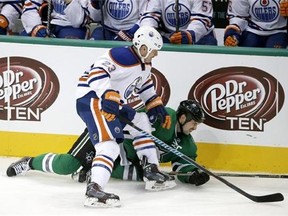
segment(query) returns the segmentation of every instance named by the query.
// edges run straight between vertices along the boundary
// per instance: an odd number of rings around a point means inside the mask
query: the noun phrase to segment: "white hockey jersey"
[[[212,23],[213,8],[211,0],[199,1],[201,0],[179,0],[179,6],[178,4],[179,14],[179,30],[193,30],[195,33],[196,42],[204,36],[210,33],[214,29],[214,25]],[[176,26],[177,22],[176,15],[176,7],[175,0],[150,0],[148,2],[146,11],[141,18],[140,26],[146,25],[154,27],[161,31],[162,35],[166,35],[168,38],[170,34],[176,31]]]
[[[227,16],[229,20],[229,24],[237,25],[241,30],[241,31],[246,30],[262,36],[269,35],[281,32],[287,32],[286,26],[287,24],[287,19],[279,15],[279,4],[280,0],[230,0],[228,5]]]
[[[64,0],[51,0],[53,9],[51,15],[51,24],[62,26],[73,26],[74,28],[78,28],[86,25],[89,20],[89,16],[88,7],[91,5],[89,0],[72,0],[67,6]],[[30,33],[35,26],[42,24],[40,16],[38,12],[39,8],[44,1],[45,0],[26,0],[24,5],[23,12],[21,19],[24,27],[27,33]]]
[[[151,76],[151,64],[146,64],[144,65],[131,47],[127,46],[128,47],[121,47],[113,48],[108,51],[102,56],[93,64],[89,70],[85,71],[83,75],[79,79],[77,90],[77,98],[80,98],[92,91],[96,92],[97,96],[100,98],[107,89],[118,90],[121,97],[125,104],[127,104],[127,100],[133,95],[139,95],[141,99],[145,102],[150,98],[156,94],[153,82]]]
[[[103,9],[104,26],[111,31],[115,32],[115,33],[121,30],[128,30],[132,28],[135,23],[136,25],[138,21],[139,23],[139,19],[146,7],[147,1],[149,0],[120,0],[122,1],[116,0],[106,0],[104,5],[102,9]],[[90,15],[91,17],[94,22],[101,22],[101,10],[98,10],[94,8],[93,7],[91,11],[89,7]]]
[[[14,26],[18,18],[20,18],[20,17],[22,13],[22,8],[23,2],[20,0],[0,0],[0,13],[6,17],[9,22],[8,29],[11,30]]]

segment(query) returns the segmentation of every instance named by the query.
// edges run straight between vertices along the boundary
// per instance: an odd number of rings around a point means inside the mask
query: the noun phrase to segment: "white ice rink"
[[[221,182],[212,177],[208,183],[200,187],[178,183],[177,187],[168,191],[154,192],[144,191],[144,182],[127,182],[119,180],[111,179],[105,191],[114,193],[120,196],[122,206],[119,208],[109,208],[103,209],[83,207],[85,189],[87,185],[75,182],[68,176],[62,176],[33,171],[29,171],[25,176],[21,176],[10,178],[6,176],[6,167],[19,158],[10,158],[0,157],[0,216],[13,215],[36,215],[38,216],[47,215],[108,216],[172,216],[225,215],[233,216],[234,215],[244,216],[248,215],[275,216],[288,215],[288,179],[270,178],[240,177],[223,177],[238,187],[253,195],[264,195],[279,192],[283,194],[285,198],[283,202],[267,203],[256,203],[235,191],[230,188]]]

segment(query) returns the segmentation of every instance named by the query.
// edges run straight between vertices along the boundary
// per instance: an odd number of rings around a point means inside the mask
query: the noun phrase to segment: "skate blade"
[[[158,183],[155,181],[145,181],[145,190],[152,191],[158,191],[170,189],[175,187],[176,186],[176,182],[174,180],[172,181],[167,181],[163,183]]]
[[[100,202],[99,203],[97,198],[86,197],[85,199],[84,206],[86,207],[101,208],[105,208],[120,207],[121,205],[120,200],[114,199],[109,199],[105,202],[107,203]]]

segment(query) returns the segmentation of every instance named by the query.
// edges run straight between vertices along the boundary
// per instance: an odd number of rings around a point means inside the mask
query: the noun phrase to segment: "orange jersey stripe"
[[[101,142],[102,141],[112,140],[111,139],[105,127],[105,125],[101,114],[100,109],[98,105],[99,99],[94,99],[93,102],[93,108],[97,119],[100,126],[99,131],[100,132],[102,136],[102,140],[98,140]]]
[[[133,146],[138,146],[144,144],[150,143],[153,141],[151,140],[144,140],[142,141],[137,141],[133,143]]]
[[[97,156],[93,159],[93,163],[94,162],[100,161],[103,162],[109,166],[109,167],[113,168],[113,163],[112,163],[109,161],[101,157],[97,157]]]

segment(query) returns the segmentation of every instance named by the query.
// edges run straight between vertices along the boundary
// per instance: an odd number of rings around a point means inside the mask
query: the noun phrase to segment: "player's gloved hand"
[[[192,174],[189,178],[189,180],[188,180],[190,184],[194,184],[195,186],[199,186],[204,184],[210,180],[210,176],[206,173],[199,170],[200,169],[195,169],[192,173]]]
[[[147,113],[150,123],[155,123],[158,117],[160,117],[160,120],[163,128],[169,129],[171,126],[171,118],[165,109],[165,108],[160,97],[155,95],[156,96],[151,97],[145,104],[147,111]]]
[[[130,121],[132,121],[134,118],[136,114],[136,112],[133,108],[126,104],[124,105],[122,105],[122,107],[119,111],[119,115]]]
[[[225,30],[224,35],[224,45],[227,46],[231,46],[233,47],[238,46],[240,38],[241,32],[240,28],[235,25],[228,25]]]
[[[47,30],[46,26],[42,25],[38,25],[34,27],[31,32],[31,36],[34,37],[48,37]]]
[[[5,35],[7,34],[7,30],[9,23],[6,17],[0,14],[0,35]]]
[[[284,17],[287,17],[288,15],[288,0],[281,0],[279,4],[280,8],[280,15]]]
[[[96,9],[101,9],[101,8],[105,3],[106,0],[89,0],[91,1],[91,5]]]
[[[169,39],[170,41],[170,43],[175,44],[193,44],[195,40],[195,35],[194,31],[191,31],[187,30],[185,31],[181,31],[172,33]]]
[[[118,91],[110,90],[106,90],[102,96],[102,108],[101,112],[102,114],[108,122],[113,121],[115,118],[119,113],[119,105],[123,104],[122,103],[120,96]]]

